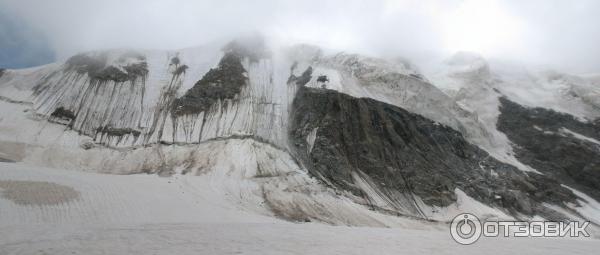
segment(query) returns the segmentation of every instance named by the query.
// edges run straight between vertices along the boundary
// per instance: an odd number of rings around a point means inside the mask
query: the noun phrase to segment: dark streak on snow
[[[188,66],[186,65],[182,65],[178,67],[177,67],[175,71],[172,73],[175,75],[180,75],[185,74],[185,73],[188,68]]]
[[[179,56],[175,56],[171,58],[169,65],[174,68],[171,79],[167,85],[162,88],[157,105],[156,105],[151,126],[145,138],[144,143],[148,143],[151,137],[157,132],[157,140],[160,141],[163,135],[165,123],[169,115],[171,114],[174,102],[175,102],[177,93],[181,85],[188,66],[184,64],[182,65]],[[175,122],[172,123],[175,127]],[[173,118],[172,114],[170,118]]]

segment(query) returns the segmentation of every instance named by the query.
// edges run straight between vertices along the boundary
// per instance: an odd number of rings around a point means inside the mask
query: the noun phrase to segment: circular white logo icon
[[[469,213],[464,213],[458,215],[452,220],[450,228],[450,232],[453,239],[460,244],[467,245],[475,243],[480,237],[482,233],[482,227],[481,223],[478,218],[474,215]]]

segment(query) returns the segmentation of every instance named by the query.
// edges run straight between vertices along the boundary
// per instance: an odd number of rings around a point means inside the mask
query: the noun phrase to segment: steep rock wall
[[[542,215],[549,218],[566,217],[545,207],[544,203],[555,204],[562,207],[564,203],[575,202],[575,196],[571,191],[561,186],[556,179],[533,173],[526,174],[510,165],[499,162],[477,147],[467,142],[459,132],[398,107],[370,99],[352,97],[335,91],[301,87],[294,101],[290,133],[291,142],[311,174],[318,177],[324,182],[341,190],[350,191],[353,195],[364,199],[363,203],[381,209],[418,217],[426,217],[432,213],[423,210],[433,207],[445,207],[456,201],[455,188],[459,189],[477,200],[493,207],[504,208],[512,215]]]
[[[510,140],[515,143],[515,151],[520,161],[533,167],[543,173],[559,180],[563,183],[584,192],[600,201],[600,141],[600,122],[583,122],[570,115],[543,108],[530,108],[522,106],[502,96],[499,118],[497,125],[499,130],[505,133]]]

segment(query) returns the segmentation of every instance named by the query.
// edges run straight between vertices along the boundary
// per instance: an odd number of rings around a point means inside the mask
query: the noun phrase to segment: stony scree
[[[600,140],[600,122],[582,122],[570,115],[543,108],[526,108],[502,96],[500,110],[501,114],[498,119],[497,126],[498,130],[506,134],[509,139],[515,144],[514,149],[517,158],[522,162],[549,176],[561,180],[564,184],[580,190],[594,198],[600,201],[600,145],[573,136],[569,131],[596,140]]]
[[[450,128],[392,105],[366,98],[356,98],[330,90],[300,87],[294,102],[290,122],[290,141],[296,155],[308,169],[311,174],[339,190],[347,190],[357,197],[365,197],[367,192],[357,182],[355,176],[362,176],[372,181],[372,185],[393,202],[403,203],[399,200],[414,199],[414,194],[427,205],[447,206],[456,201],[455,188],[459,188],[471,197],[492,207],[503,208],[511,215],[544,215],[548,217],[559,217],[560,213],[545,208],[541,203],[549,203],[564,207],[564,202],[575,202],[575,195],[553,178],[533,173],[525,173],[510,165],[499,162],[477,147],[465,141],[460,133]],[[307,137],[317,128],[316,136],[310,151]],[[413,216],[424,217],[419,208],[412,208]],[[412,206],[416,207],[417,202],[413,201]]]
[[[213,68],[206,73],[203,78],[199,81],[181,97],[176,99],[173,104],[172,112],[174,116],[178,116],[188,114],[197,114],[206,111],[219,100],[224,101],[228,99],[233,99],[240,93],[242,88],[248,83],[246,72],[241,62],[242,58],[239,54],[229,52],[225,54],[221,60],[217,68]]]

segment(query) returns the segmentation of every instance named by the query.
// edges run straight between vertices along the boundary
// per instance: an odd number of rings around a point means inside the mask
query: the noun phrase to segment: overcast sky
[[[308,42],[330,48],[352,51],[378,56],[402,56],[413,59],[435,56],[446,56],[457,51],[475,51],[489,58],[501,58],[548,66],[576,73],[600,72],[600,0],[455,0],[435,1],[413,0],[372,0],[368,1],[348,0],[299,0],[295,1],[251,0],[168,0],[0,0],[0,10],[9,14],[12,23],[25,23],[20,26],[37,32],[23,31],[23,35],[10,35],[28,38],[34,33],[36,41],[46,42],[60,60],[77,52],[97,49],[131,47],[137,48],[176,49],[233,37],[242,33],[258,31],[270,37],[289,42]],[[0,35],[6,34],[9,21],[0,18]]]

